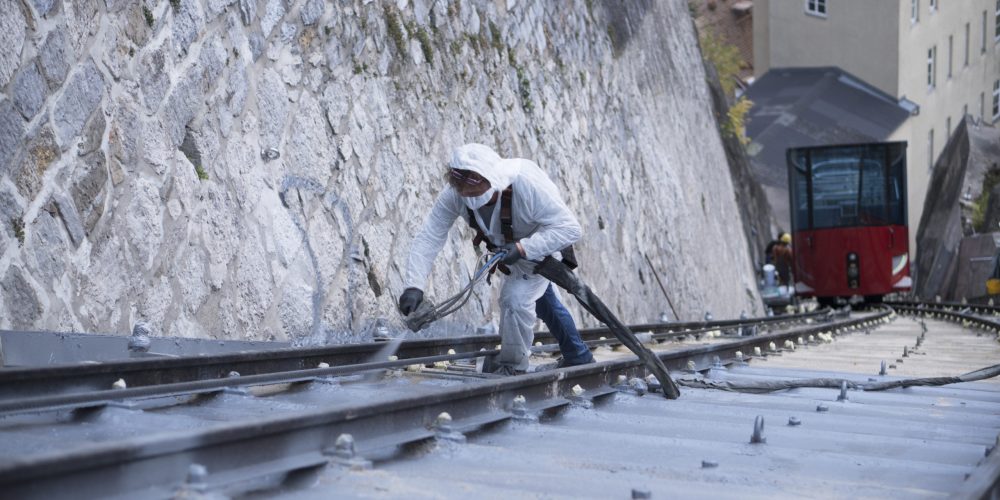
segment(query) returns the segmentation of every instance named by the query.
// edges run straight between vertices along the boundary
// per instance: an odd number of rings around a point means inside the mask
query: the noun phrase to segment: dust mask
[[[473,210],[477,210],[487,204],[492,198],[497,191],[495,187],[491,187],[486,192],[481,195],[473,197],[463,197],[464,204]]]

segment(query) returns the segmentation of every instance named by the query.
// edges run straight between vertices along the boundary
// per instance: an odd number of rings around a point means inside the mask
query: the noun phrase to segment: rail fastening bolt
[[[841,383],[840,389],[840,393],[837,399],[839,401],[846,401],[848,400],[847,391],[848,386],[847,385],[847,380],[842,380]]]
[[[762,444],[766,443],[766,439],[763,434],[764,424],[764,416],[758,415],[755,419],[753,433],[751,437],[750,443],[755,444]]]

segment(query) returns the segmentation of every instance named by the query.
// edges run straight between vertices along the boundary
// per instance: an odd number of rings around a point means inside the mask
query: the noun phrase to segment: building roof
[[[756,178],[771,192],[787,193],[786,150],[793,147],[885,141],[908,118],[909,112],[894,98],[838,67],[816,67],[812,68],[777,68],[769,70],[750,86],[745,94],[753,103],[747,119],[747,135],[752,141],[750,150]],[[771,200],[778,223],[787,225],[787,195],[780,199]]]

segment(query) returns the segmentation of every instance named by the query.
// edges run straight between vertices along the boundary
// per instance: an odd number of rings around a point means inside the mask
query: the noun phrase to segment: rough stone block
[[[129,54],[131,50],[134,54],[134,48],[129,40],[124,34],[122,28],[112,26],[104,32],[103,48],[100,60],[111,76],[116,81],[121,79],[125,72],[130,59]]]
[[[30,61],[21,71],[14,80],[11,92],[13,101],[15,106],[25,119],[29,120],[34,117],[44,103],[47,95],[47,89],[46,84],[34,61]]]
[[[221,75],[226,64],[228,55],[222,42],[221,35],[216,34],[212,39],[205,42],[202,46],[198,60],[198,68],[199,74],[196,76],[201,83],[204,92],[206,93],[210,90]]]
[[[0,174],[9,173],[11,161],[24,134],[24,121],[10,100],[0,100],[0,169]]]
[[[78,155],[83,156],[90,154],[100,148],[103,138],[106,126],[106,121],[103,113],[95,113],[88,122],[84,128],[82,138],[79,144]]]
[[[73,174],[74,182],[70,190],[71,197],[80,214],[86,234],[90,234],[104,212],[108,174],[103,153],[97,151],[77,162],[77,167]]]
[[[62,84],[70,68],[70,61],[74,56],[67,37],[65,29],[59,28],[51,31],[39,49],[39,62],[43,73],[50,89],[55,90]]]
[[[288,109],[288,98],[284,83],[278,73],[269,68],[260,73],[257,86],[257,98],[260,115],[261,144],[262,148],[278,148],[283,130]]]
[[[230,113],[235,116],[240,114],[244,107],[248,90],[247,73],[245,67],[241,66],[232,71],[229,77],[226,96],[226,102],[228,105]]]
[[[10,266],[0,284],[0,293],[3,297],[5,307],[8,313],[9,327],[17,329],[27,329],[33,327],[42,316],[42,306],[34,289],[24,276],[20,268],[16,266]]]
[[[36,278],[47,283],[60,278],[65,270],[65,241],[59,224],[48,211],[43,209],[39,211],[38,215],[33,222],[31,227],[30,250],[34,253],[35,266],[37,270]]]
[[[168,73],[171,64],[165,54],[164,43],[158,47],[148,52],[142,56],[139,62],[139,78],[143,101],[147,111],[151,112],[156,110],[165,97],[170,84]]]
[[[182,142],[187,124],[194,118],[202,101],[202,95],[199,91],[197,82],[185,78],[173,90],[163,111],[164,124],[169,134],[170,145],[176,148]]]
[[[137,180],[132,191],[132,198],[123,212],[124,228],[127,234],[128,241],[132,242],[131,249],[136,253],[141,269],[146,270],[155,257],[163,241],[164,232],[163,225],[163,204],[157,188],[150,182],[143,180]]]
[[[242,21],[245,26],[250,26],[256,18],[256,0],[239,0],[239,8]]]
[[[41,188],[43,175],[47,170],[60,156],[60,151],[51,128],[46,123],[29,132],[20,153],[12,163],[14,169],[11,175],[12,179],[24,198],[28,200],[32,200]]]
[[[147,24],[143,10],[143,3],[131,1],[120,1],[127,6],[124,16],[124,24],[122,27],[125,36],[141,49],[149,40],[151,28]]]
[[[254,32],[250,34],[248,41],[252,56],[254,61],[258,60],[263,54],[264,48],[264,40],[262,35],[258,32]]]
[[[208,0],[206,3],[208,17],[208,21],[210,22],[219,16],[223,12],[237,0]]]
[[[0,88],[5,87],[18,68],[25,39],[25,28],[27,24],[19,4],[11,2],[5,5],[0,11],[0,51]]]
[[[52,11],[53,7],[57,4],[57,0],[32,0],[32,5],[34,6],[35,10],[40,17],[45,17]]]
[[[52,112],[56,133],[61,145],[66,147],[72,138],[80,133],[90,115],[101,101],[105,87],[104,77],[100,72],[92,59],[88,59],[72,76],[64,92],[56,102]]]
[[[288,161],[288,173],[311,178],[325,185],[333,171],[329,153],[334,149],[334,145],[329,134],[324,115],[319,103],[312,95],[305,94],[302,98],[297,112],[293,113],[291,129],[297,132],[289,135],[286,145]]]
[[[114,114],[111,119],[111,124],[108,137],[108,151],[111,157],[126,165],[133,163],[135,159],[135,152],[138,146],[137,141],[139,130],[137,126],[140,120],[134,104],[131,100],[121,100],[116,103]]]
[[[84,0],[82,1],[66,2],[66,29],[69,43],[75,53],[84,54],[87,50],[89,37],[96,34],[101,27],[100,16],[102,7],[99,0]]]
[[[315,24],[323,15],[325,6],[325,0],[307,0],[305,4],[300,11],[300,17],[303,25],[308,26]]]
[[[11,237],[15,237],[11,221],[20,220],[23,215],[23,208],[21,204],[18,200],[13,191],[5,186],[0,185],[0,227]]]
[[[174,14],[172,28],[172,38],[177,57],[182,57],[186,55],[192,42],[197,39],[198,35],[204,28],[204,18],[201,12],[200,5],[197,0],[179,0],[179,8],[174,10]]]
[[[267,0],[264,13],[261,19],[260,24],[263,34],[265,38],[269,37],[273,29],[280,21],[286,12],[286,8],[284,0]]]
[[[53,194],[53,199],[59,215],[62,219],[67,231],[74,246],[78,248],[86,236],[83,224],[79,217],[78,211],[73,203],[72,199],[60,193]]]

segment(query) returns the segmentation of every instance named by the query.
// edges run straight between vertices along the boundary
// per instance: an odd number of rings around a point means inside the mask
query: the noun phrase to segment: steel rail
[[[222,423],[214,427],[150,435],[108,443],[95,443],[82,448],[0,460],[0,484],[5,494],[15,498],[49,498],[72,490],[78,497],[124,495],[140,492],[163,495],[182,489],[191,464],[196,463],[208,468],[209,480],[270,474],[279,474],[326,465],[325,454],[332,463],[341,463],[351,456],[336,448],[337,437],[349,433],[358,443],[358,451],[367,454],[433,438],[451,436],[454,431],[470,431],[524,414],[514,403],[515,396],[524,396],[528,402],[527,410],[535,412],[566,405],[575,400],[590,399],[610,394],[619,376],[642,377],[646,371],[635,356],[624,359],[470,383],[433,392],[381,402],[315,410],[254,420]],[[693,347],[677,351],[656,353],[670,369],[685,368],[690,360],[706,368],[718,358],[731,359],[737,351],[752,352],[753,348],[830,330],[866,326],[890,316],[892,310],[886,309],[864,317],[803,327],[777,333],[742,338],[722,344]],[[449,426],[434,424],[440,412],[449,412],[453,420]]]
[[[249,375],[311,369],[323,362],[335,366],[366,363],[387,345],[384,341],[309,348],[292,348],[201,356],[132,359],[105,363],[68,365],[38,368],[16,368],[0,370],[0,401],[44,394],[90,392],[109,388],[119,379],[124,379],[130,387],[148,386],[224,378],[231,372]],[[676,336],[693,335],[711,330],[797,322],[830,314],[824,310],[807,314],[707,322],[639,324],[629,327],[636,332],[672,333]],[[452,348],[458,353],[471,353],[493,348],[500,343],[499,335],[475,336],[409,340],[401,342],[396,354],[400,358],[412,358],[442,355]],[[607,328],[581,329],[581,335],[586,342],[611,334]],[[554,344],[555,338],[548,332],[536,333],[536,340]]]
[[[0,400],[0,415],[34,411],[84,408],[109,404],[118,401],[140,398],[167,397],[215,392],[236,386],[242,387],[305,382],[320,378],[387,369],[398,369],[413,365],[429,365],[437,362],[454,361],[498,354],[499,350],[494,349],[384,361],[360,363],[321,368],[312,368],[247,375],[229,376],[190,381],[114,389],[110,385],[99,390],[39,395]],[[698,336],[714,329],[709,328],[679,332],[669,332],[650,335],[651,340],[664,340],[681,336]],[[590,347],[617,345],[621,343],[617,338],[583,341]],[[551,344],[543,347],[532,347],[533,351],[557,350],[559,345]]]
[[[498,354],[498,350],[469,353],[432,356],[391,361],[373,362],[350,365],[251,375],[193,381],[132,388],[114,389],[77,393],[40,396],[0,401],[0,415],[7,415],[31,411],[45,411],[61,409],[75,409],[101,406],[125,400],[193,395],[216,392],[230,388],[308,382],[327,377],[359,374],[376,370],[402,369],[412,365],[425,365],[434,363],[467,359],[481,356]]]
[[[900,307],[924,309],[945,310],[952,310],[959,311],[966,310],[982,314],[990,314],[988,315],[1000,314],[1000,306],[983,304],[948,302],[932,302],[910,301],[887,301],[885,304],[895,308]]]
[[[993,319],[969,313],[953,310],[954,306],[932,303],[917,303],[917,305],[898,303],[894,302],[885,304],[896,310],[919,315],[926,315],[933,314],[940,318],[960,323],[967,322],[971,325],[976,325],[985,330],[996,332],[1000,332],[1000,319]]]

